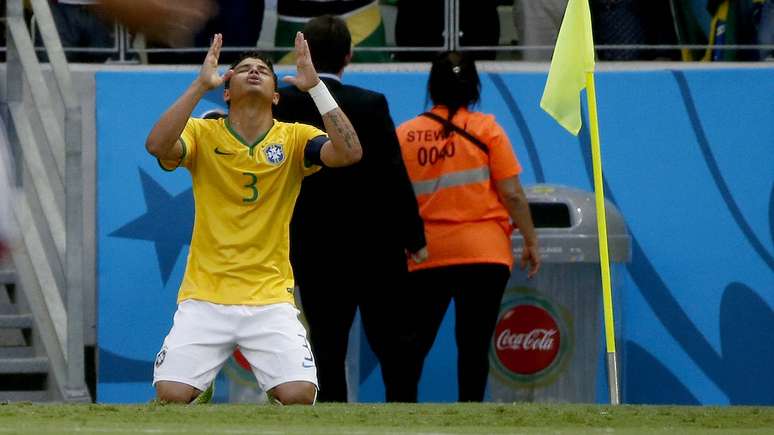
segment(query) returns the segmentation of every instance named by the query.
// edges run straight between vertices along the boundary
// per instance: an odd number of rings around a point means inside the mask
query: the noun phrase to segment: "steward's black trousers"
[[[455,302],[455,335],[458,353],[458,365],[457,369],[459,401],[483,401],[488,377],[489,367],[488,353],[499,312],[502,297],[510,275],[509,267],[499,264],[469,264],[425,269],[410,273],[413,288],[412,295],[413,305],[411,315],[411,324],[407,328],[414,331],[417,351],[414,367],[414,385],[418,384],[425,358],[430,351],[451,300]]]

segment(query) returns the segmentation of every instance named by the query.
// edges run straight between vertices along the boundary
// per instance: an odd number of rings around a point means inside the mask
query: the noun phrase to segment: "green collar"
[[[232,128],[228,116],[225,120],[225,124],[227,128],[231,135],[235,137],[238,141],[249,148],[251,153],[254,147],[262,141],[268,134],[274,126],[276,124],[274,120],[272,123],[272,126],[265,132],[260,136],[259,136],[253,144],[248,144],[241,136],[241,135]]]

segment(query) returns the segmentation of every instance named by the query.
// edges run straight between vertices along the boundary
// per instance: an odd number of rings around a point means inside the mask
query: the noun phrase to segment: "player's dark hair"
[[[345,21],[333,15],[322,15],[308,21],[302,31],[309,47],[313,65],[318,72],[337,74],[346,66],[346,57],[351,51],[351,36]]]
[[[240,53],[237,59],[230,65],[229,69],[234,69],[238,64],[244,60],[249,58],[261,60],[269,69],[272,73],[272,75],[274,82],[274,90],[276,91],[278,88],[278,81],[277,76],[274,70],[273,62],[269,57],[262,53],[254,50],[244,52]],[[225,89],[229,89],[230,83],[230,79],[225,81],[224,85]]]
[[[436,57],[432,64],[428,82],[428,93],[434,105],[442,105],[448,107],[448,119],[450,122],[460,108],[466,108],[479,102],[480,98],[480,81],[473,58],[462,52],[452,51],[442,53]],[[451,133],[449,126],[444,126],[444,134]]]

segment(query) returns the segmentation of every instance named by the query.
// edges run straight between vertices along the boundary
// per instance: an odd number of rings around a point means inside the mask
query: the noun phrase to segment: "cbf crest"
[[[268,162],[274,165],[279,165],[285,161],[285,155],[284,148],[282,144],[277,143],[275,144],[271,144],[264,148],[263,151]]]

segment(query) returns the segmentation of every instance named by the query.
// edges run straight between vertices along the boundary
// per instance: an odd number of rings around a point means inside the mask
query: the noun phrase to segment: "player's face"
[[[243,60],[234,67],[234,73],[230,80],[229,88],[226,96],[232,103],[235,98],[240,98],[244,95],[254,94],[256,93],[262,95],[276,103],[274,100],[278,99],[278,95],[275,91],[275,85],[272,71],[262,60],[254,58],[248,58]]]

